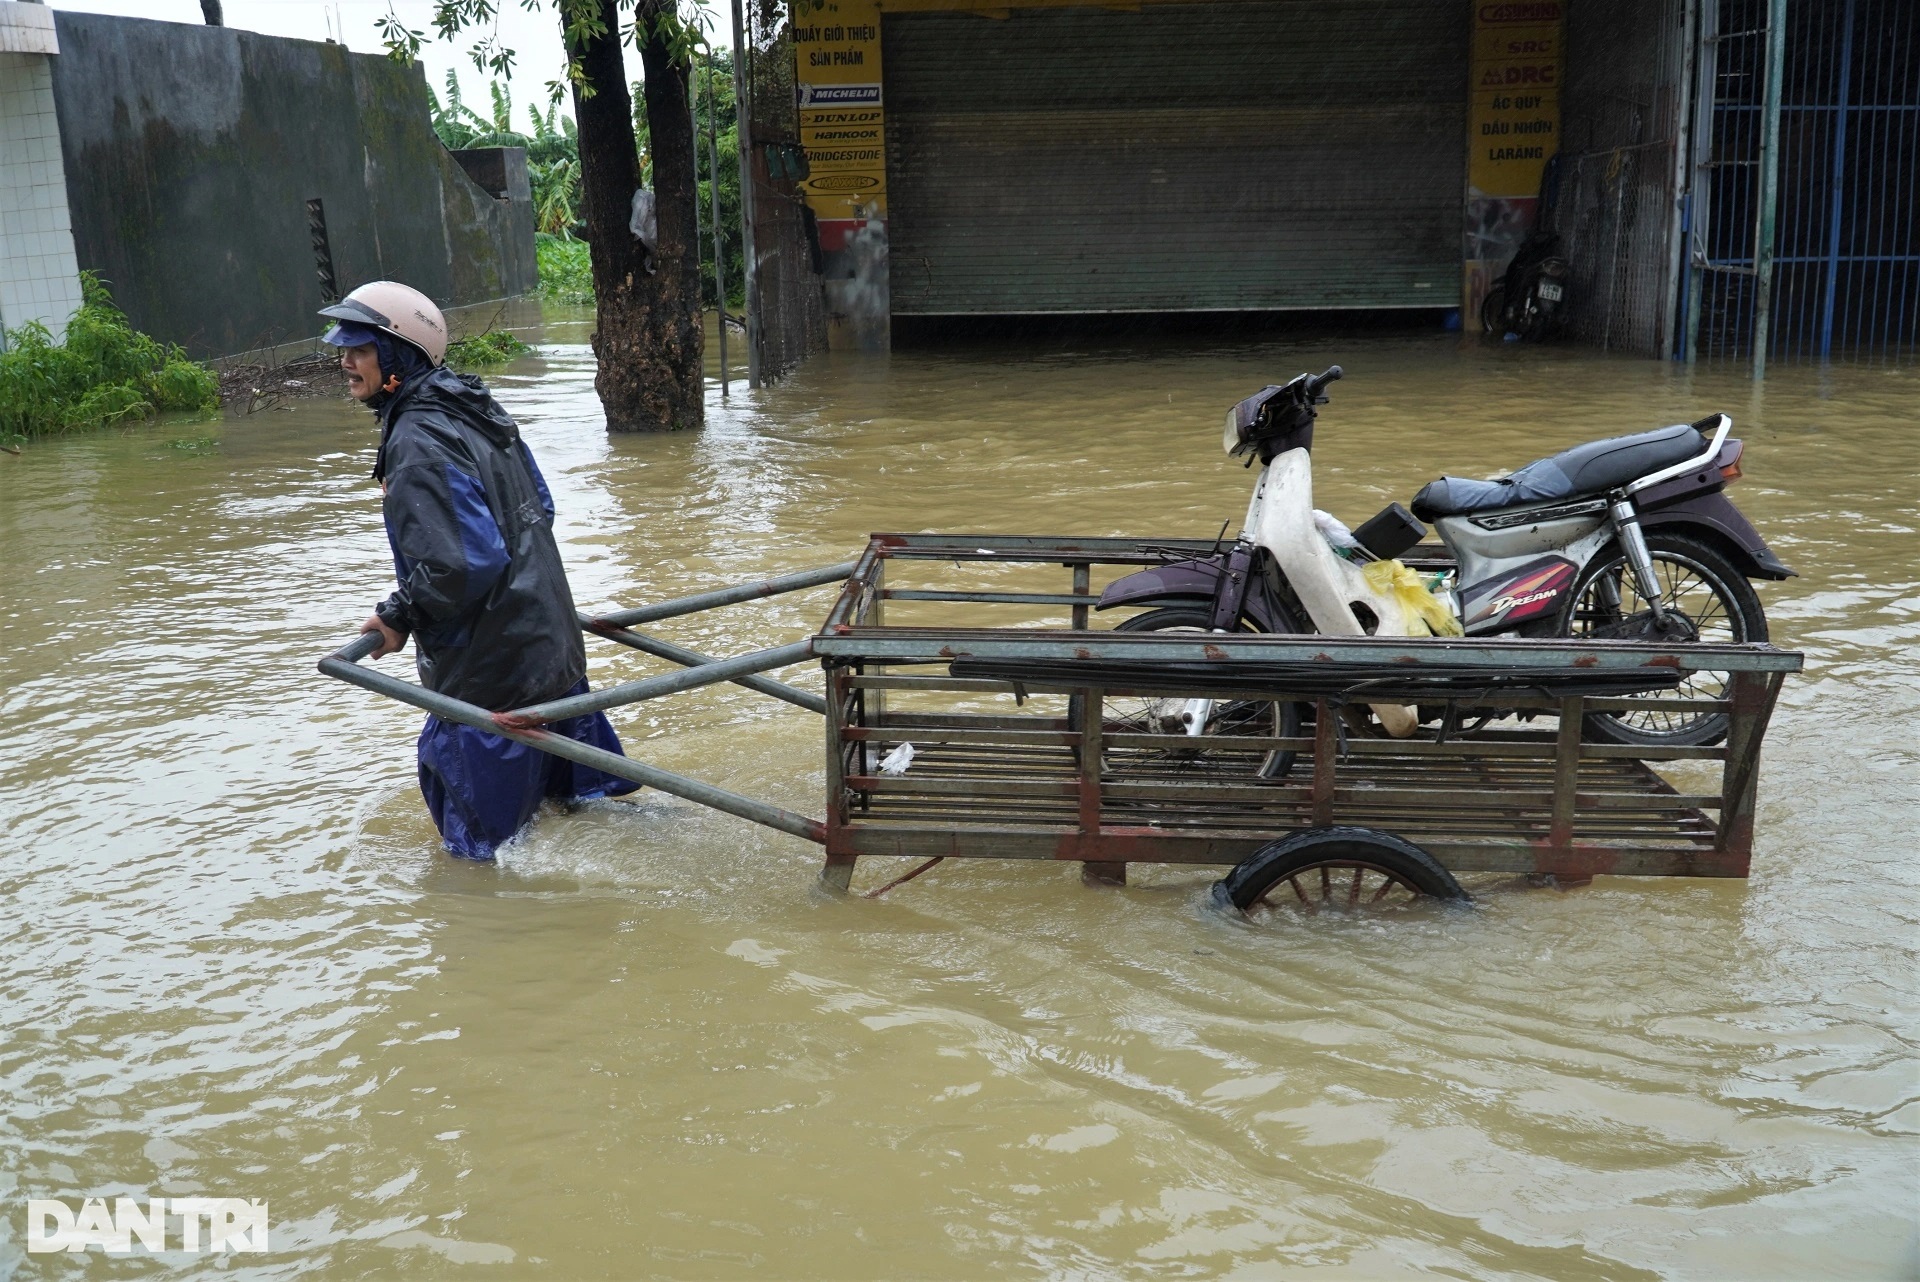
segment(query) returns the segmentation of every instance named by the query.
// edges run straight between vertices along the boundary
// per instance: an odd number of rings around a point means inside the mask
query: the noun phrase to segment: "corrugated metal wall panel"
[[[1569,11],[1567,76],[1562,92],[1563,138],[1558,225],[1569,266],[1568,326],[1574,335],[1604,349],[1660,357],[1671,351],[1675,335],[1678,236],[1676,192],[1690,50],[1686,0],[1619,0],[1607,6],[1573,3]]]
[[[1217,4],[1147,5],[1135,13],[1106,9],[1015,10],[1004,20],[959,14],[888,14],[883,21],[892,303],[894,315],[1451,306],[1457,290],[1464,177],[1468,8],[1429,0],[1232,0]]]

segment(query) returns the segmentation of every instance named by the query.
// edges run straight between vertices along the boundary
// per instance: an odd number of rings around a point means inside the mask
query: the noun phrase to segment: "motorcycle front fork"
[[[1230,633],[1238,630],[1251,582],[1256,553],[1254,544],[1242,535],[1227,553],[1210,613],[1209,630],[1214,633]],[[1188,736],[1202,736],[1217,700],[1195,697],[1186,701],[1182,711],[1182,722]]]
[[[1214,706],[1215,700],[1203,698],[1194,698],[1186,702],[1182,714],[1186,736],[1195,737],[1203,735]]]
[[[1611,501],[1609,511],[1615,534],[1621,546],[1641,598],[1646,602],[1655,620],[1664,623],[1666,613],[1652,561],[1636,509],[1630,499],[1620,495]]]

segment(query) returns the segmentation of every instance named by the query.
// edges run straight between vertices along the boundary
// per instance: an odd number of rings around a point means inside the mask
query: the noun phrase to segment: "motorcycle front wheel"
[[[1214,703],[1204,734],[1291,737],[1300,735],[1300,717],[1296,704],[1263,701],[1223,700]],[[1104,699],[1102,723],[1106,733],[1184,734],[1186,699],[1111,695]],[[1108,767],[1123,770],[1129,767],[1153,772],[1221,768],[1222,754],[1176,748],[1163,750],[1132,749],[1108,751]],[[1146,611],[1117,625],[1115,632],[1209,632],[1210,610],[1197,606],[1171,606]],[[1262,779],[1280,779],[1291,769],[1297,753],[1277,750],[1260,755],[1251,773]],[[1082,695],[1072,695],[1067,712],[1071,725],[1080,725]]]
[[[1768,640],[1768,628],[1762,606],[1750,583],[1717,548],[1693,536],[1655,531],[1645,535],[1667,622],[1656,621],[1618,545],[1606,547],[1581,573],[1561,622],[1561,635],[1577,639],[1645,640],[1714,643],[1738,643]],[[1586,736],[1601,741],[1638,746],[1701,746],[1719,743],[1726,735],[1729,720],[1723,711],[1701,710],[1590,714],[1585,720]],[[1728,674],[1687,673],[1679,687],[1662,698],[1707,701],[1726,699],[1729,686]]]

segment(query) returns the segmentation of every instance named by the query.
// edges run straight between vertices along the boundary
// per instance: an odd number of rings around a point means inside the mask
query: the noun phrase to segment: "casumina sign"
[[[1559,23],[1563,16],[1562,5],[1555,0],[1521,0],[1521,2],[1482,4],[1477,11],[1478,21],[1483,24],[1498,23]]]

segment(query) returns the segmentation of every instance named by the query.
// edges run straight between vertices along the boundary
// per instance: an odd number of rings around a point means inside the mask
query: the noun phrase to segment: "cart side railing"
[[[1545,712],[1559,719],[1552,729],[1483,730],[1469,737],[1367,738],[1346,726],[1342,699],[1301,695],[1315,709],[1311,733],[1294,736],[1203,736],[1114,730],[1101,712],[1106,694],[1191,696],[1194,686],[1145,684],[1123,687],[992,681],[904,671],[899,647],[876,645],[884,669],[871,676],[860,647],[876,639],[856,632],[815,642],[829,665],[828,880],[841,882],[859,855],[1024,857],[1082,862],[1090,874],[1115,881],[1128,861],[1233,863],[1292,828],[1347,823],[1386,828],[1414,841],[1452,871],[1507,871],[1587,878],[1598,873],[1741,877],[1750,871],[1760,743],[1786,672],[1798,669],[1798,656],[1754,646],[1699,658],[1742,667],[1731,672],[1727,740],[1715,745],[1646,747],[1587,741],[1581,733],[1587,713],[1700,709],[1700,703],[1648,696],[1533,698],[1486,694],[1471,701],[1481,710]],[[876,710],[867,701],[878,693],[987,695],[996,689],[1010,696],[1078,695],[1078,717]],[[1718,763],[1717,789],[1682,792],[1649,767],[1648,761]],[[1291,775],[1279,780],[1255,778],[1255,764],[1269,751],[1299,754]],[[919,753],[903,775],[883,774],[876,762],[904,742]],[[1295,701],[1279,683],[1258,689],[1204,691],[1214,697]],[[1474,656],[1502,666],[1539,642],[1503,641]],[[929,666],[984,648],[947,635]],[[1346,645],[1321,651],[1336,666]],[[1159,765],[1198,759],[1207,768]]]
[[[1760,743],[1786,673],[1800,670],[1801,656],[1765,645],[1674,645],[1624,641],[1087,633],[1092,566],[1153,564],[1212,552],[1212,541],[877,534],[854,567],[814,647],[828,670],[828,882],[844,886],[861,854],[1078,860],[1092,877],[1120,881],[1128,861],[1233,863],[1293,827],[1372,823],[1410,836],[1453,871],[1515,871],[1575,878],[1599,874],[1745,876],[1750,868]],[[1554,729],[1491,729],[1466,738],[1428,733],[1408,741],[1349,735],[1341,698],[1286,690],[1283,677],[1236,689],[1139,678],[1121,686],[1058,675],[1062,667],[1098,672],[1118,662],[1144,669],[1221,665],[1301,672],[1304,668],[1461,668],[1606,674],[1725,674],[1724,699],[1672,698],[1653,693],[1549,695],[1509,690],[1471,700],[1478,709],[1558,717]],[[1308,702],[1315,710],[1313,733],[1290,738],[1117,732],[1100,713],[1106,694]],[[886,569],[891,564],[1052,563],[1073,573],[1068,593],[891,587]],[[1584,740],[1588,713],[1725,712],[1730,730],[1720,745],[1644,747]],[[1071,607],[1073,629],[902,627],[886,615],[892,601]],[[1078,717],[896,711],[887,700],[932,693],[951,697],[1077,695]],[[997,680],[928,669],[977,660],[1053,663],[1051,679]],[[1719,790],[1682,793],[1645,763],[1719,762]],[[1291,776],[1278,781],[1253,778],[1259,754],[1279,749],[1301,755]],[[879,757],[906,742],[921,753],[903,775],[877,771]],[[1141,763],[1199,755],[1216,768],[1156,775]]]

